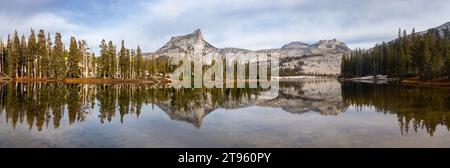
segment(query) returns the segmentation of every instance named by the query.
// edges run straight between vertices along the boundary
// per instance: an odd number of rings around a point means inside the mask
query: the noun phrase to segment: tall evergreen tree
[[[27,48],[26,39],[24,35],[22,35],[20,45],[21,43],[20,48],[20,55],[19,66],[20,74],[19,72],[20,77],[24,77],[25,75],[27,59]]]
[[[76,40],[75,37],[72,36],[70,40],[70,44],[68,56],[68,71],[67,76],[73,78],[81,77],[80,76],[81,74],[79,65],[81,61],[81,54],[80,56],[78,45]]]
[[[448,65],[450,64],[448,58],[448,41],[449,39],[447,35],[442,36],[441,32],[435,30],[431,30],[422,34],[417,34],[414,29],[411,34],[407,36],[405,31],[401,35],[401,30],[399,30],[399,38],[393,42],[387,43],[382,43],[367,51],[357,49],[348,56],[343,55],[342,62],[341,76],[348,77],[381,74],[388,75],[392,77],[407,77],[415,75],[423,79],[431,79],[443,77],[449,77],[449,73],[447,73]]]
[[[6,56],[4,45],[2,38],[0,38],[0,76],[3,76],[4,72],[4,62],[6,59],[5,54]]]
[[[429,39],[428,35],[425,35],[425,37],[422,43],[423,43],[422,54],[422,59],[424,63],[423,69],[422,70],[421,77],[424,79],[430,79],[432,74],[431,67],[431,54],[429,48]]]
[[[143,59],[141,51],[140,46],[137,47],[136,60],[136,73],[138,78],[142,78],[143,76]]]
[[[108,46],[105,41],[104,38],[101,42],[101,44],[99,46],[100,50],[99,67],[101,72],[101,76],[104,77],[110,77],[109,75],[109,71],[111,64],[111,63],[108,51]]]
[[[116,48],[113,44],[112,41],[109,41],[108,46],[108,55],[110,58],[110,63],[109,76],[111,77],[115,77],[117,72],[117,65],[118,67],[117,63],[116,52]]]
[[[444,72],[447,77],[450,78],[450,40],[445,40],[445,47],[443,53],[443,54],[445,61],[445,70]]]
[[[36,77],[36,73],[37,59],[36,61],[37,54],[37,50],[36,37],[33,29],[31,29],[31,32],[28,39],[28,46],[27,63],[28,67],[27,68],[27,75],[30,77]]]
[[[88,65],[90,54],[88,50],[89,50],[88,46],[85,40],[82,40],[78,42],[79,49],[79,53],[81,57],[81,64],[80,62],[81,68],[81,77],[85,78],[86,77],[88,76],[89,67]]]
[[[127,79],[131,78],[131,57],[130,50],[128,49],[126,49],[125,58],[125,62],[126,62],[125,64],[127,69],[125,74],[125,78]]]
[[[43,77],[46,78],[48,77],[49,69],[49,59],[48,55],[47,44],[45,35],[44,30],[40,30],[38,35],[37,48],[37,61],[38,63],[36,67],[38,68],[39,77]]]
[[[98,66],[98,59],[99,61],[98,57],[96,57],[95,53],[92,53],[91,58],[92,60],[90,62],[91,69],[90,74],[93,76],[98,76],[98,71],[99,73]]]
[[[406,37],[404,37],[403,38],[401,29],[400,28],[398,32],[397,47],[396,45],[397,51],[397,55],[398,61],[396,61],[399,65],[400,66],[396,66],[396,72],[406,72],[405,66],[406,68],[407,60],[406,55],[404,49],[404,44]]]
[[[18,71],[17,71],[19,66],[18,66],[20,58],[20,42],[19,37],[17,31],[15,31],[13,35],[13,37],[8,48],[7,67],[8,76],[12,78],[18,77]],[[10,41],[9,39],[8,41]]]
[[[130,56],[130,68],[129,73],[130,71],[130,77],[131,79],[135,79],[136,74],[135,70],[136,60],[136,54],[134,49],[131,49]]]
[[[53,48],[52,60],[53,60],[51,65],[52,67],[53,73],[55,78],[59,79],[64,77],[66,73],[66,65],[64,55],[64,47],[62,41],[62,37],[60,33],[57,33],[56,32],[54,41],[55,40]]]
[[[406,32],[406,30],[404,30],[403,33],[403,43],[404,47],[403,48],[405,56],[405,68],[408,74],[413,73],[412,66],[413,63],[412,63],[411,48],[412,45],[411,38],[409,38]]]
[[[121,44],[121,48],[119,54],[119,62],[121,78],[127,78],[128,68],[129,70],[128,66],[128,62],[129,63],[126,57],[127,53],[127,50],[124,45],[124,40],[122,40]]]
[[[13,61],[12,53],[13,53],[11,37],[9,33],[8,35],[6,44],[5,53],[5,75],[8,75],[6,76],[11,77],[11,72],[14,68],[11,65]]]
[[[50,34],[48,31],[47,36],[47,50],[48,54],[47,58],[49,59],[48,64],[48,70],[47,74],[49,78],[55,77],[54,76],[54,70],[53,70],[51,65],[54,60],[52,59],[53,57],[53,45]]]

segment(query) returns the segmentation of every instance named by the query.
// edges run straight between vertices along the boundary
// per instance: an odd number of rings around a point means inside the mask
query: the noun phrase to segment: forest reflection
[[[440,88],[428,88],[405,86],[393,83],[387,84],[354,83],[348,82],[341,83],[336,80],[304,80],[306,81],[280,82],[279,97],[272,99],[261,99],[260,96],[267,90],[243,88],[227,89],[176,89],[169,87],[150,85],[128,84],[105,85],[91,84],[33,83],[2,83],[0,87],[0,119],[4,120],[14,128],[19,124],[26,124],[30,130],[34,129],[41,131],[45,128],[51,126],[58,129],[65,122],[71,125],[77,122],[83,122],[89,117],[99,121],[99,123],[112,122],[114,118],[118,118],[120,122],[124,123],[124,116],[133,116],[138,117],[142,113],[157,107],[164,111],[171,119],[190,123],[196,127],[200,127],[206,115],[219,108],[230,109],[237,109],[251,106],[270,107],[280,108],[287,112],[294,114],[302,114],[306,112],[317,112],[323,115],[337,115],[348,110],[350,106],[356,107],[359,111],[369,110],[373,108],[380,113],[395,114],[398,118],[398,123],[402,134],[407,133],[412,129],[416,131],[420,129],[426,130],[431,137],[439,125],[450,128],[450,89]]]
[[[352,82],[344,82],[342,85],[342,97],[345,105],[354,105],[360,111],[364,110],[368,107],[374,107],[377,112],[395,114],[397,115],[400,128],[402,134],[409,132],[411,128],[416,132],[420,129],[425,129],[430,136],[434,136],[433,135],[439,125],[445,126],[449,131],[450,127],[450,88],[433,88],[413,86],[404,86],[397,83],[385,84],[356,83]]]
[[[39,132],[44,126],[48,127],[52,123],[54,128],[59,128],[63,117],[66,116],[70,125],[76,121],[81,122],[85,120],[88,114],[98,114],[99,123],[110,122],[117,114],[123,124],[125,115],[134,115],[139,118],[143,105],[149,104],[156,105],[169,114],[172,119],[183,120],[191,122],[199,127],[201,121],[195,121],[204,117],[207,113],[197,115],[198,108],[203,108],[207,105],[211,106],[211,110],[216,107],[220,106],[229,101],[235,102],[239,102],[244,99],[257,99],[261,89],[232,89],[177,89],[161,86],[132,84],[102,85],[47,83],[3,83],[0,87],[0,102],[1,112],[8,123],[10,123],[14,129],[17,124],[26,122],[30,130],[35,126]]]

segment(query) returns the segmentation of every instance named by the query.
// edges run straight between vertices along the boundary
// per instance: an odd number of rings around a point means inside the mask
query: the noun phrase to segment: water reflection
[[[325,81],[316,80],[307,82],[292,82],[282,83],[279,97],[271,100],[262,99],[258,97],[266,90],[245,88],[229,89],[178,89],[145,85],[68,85],[57,83],[46,84],[40,83],[6,83],[0,86],[0,105],[7,121],[14,127],[19,123],[26,122],[31,130],[35,125],[38,131],[52,123],[55,128],[59,127],[61,120],[66,110],[69,123],[73,125],[74,121],[83,122],[89,113],[93,113],[96,102],[99,107],[98,116],[100,123],[109,122],[118,114],[122,123],[125,115],[134,115],[138,118],[143,104],[151,104],[160,108],[168,114],[172,119],[188,122],[199,128],[203,119],[207,114],[219,108],[233,109],[251,106],[258,106],[279,107],[289,112],[299,114],[313,110],[325,115],[336,115],[345,109],[340,96],[340,84],[336,81]]]
[[[396,114],[399,122],[401,133],[408,133],[411,127],[416,132],[420,129],[425,129],[429,135],[433,135],[439,125],[445,126],[448,129],[450,129],[450,88],[428,88],[412,86],[402,86],[398,84],[379,84],[361,83],[345,82],[342,86],[342,96],[345,106],[352,105],[356,106],[359,111],[363,111],[367,107],[371,106],[375,108],[377,112]]]
[[[439,125],[445,126],[449,129],[450,121],[449,117],[450,111],[450,89],[409,87],[393,84],[341,83],[332,79],[315,79],[285,82],[280,83],[280,89],[278,98],[267,100],[258,97],[266,90],[248,89],[177,89],[147,85],[69,85],[58,83],[3,83],[0,87],[0,98],[1,118],[15,130],[18,123],[27,125],[29,130],[36,130],[41,131],[50,126],[58,130],[63,121],[71,125],[85,122],[88,118],[97,120],[98,124],[114,122],[114,118],[118,118],[120,123],[124,123],[125,117],[130,116],[137,118],[143,113],[143,106],[149,106],[163,110],[171,119],[191,123],[195,128],[200,128],[206,116],[217,109],[240,109],[245,107],[280,108],[284,111],[298,115],[309,112],[316,112],[323,116],[335,116],[347,111],[351,107],[356,107],[360,111],[364,111],[370,108],[375,108],[378,113],[395,114],[398,118],[398,123],[402,134],[409,131],[411,126],[414,131],[425,129],[429,135],[433,135]]]
[[[98,113],[98,118],[100,123],[111,122],[114,117],[120,117],[120,122],[123,122],[124,116],[129,115],[134,115],[139,118],[143,104],[150,104],[158,106],[162,109],[173,119],[184,121],[191,123],[200,128],[203,117],[213,110],[219,107],[242,107],[257,99],[260,94],[263,90],[257,89],[178,89],[146,85],[78,85],[74,84],[68,85],[57,83],[44,84],[42,83],[4,83],[0,88],[0,106],[7,122],[15,128],[16,124],[26,122],[31,130],[35,125],[38,130],[42,130],[43,126],[47,126],[51,123],[57,129],[60,125],[60,121],[66,113],[70,125],[76,121],[83,122],[89,113]],[[93,109],[97,104],[98,112]]]

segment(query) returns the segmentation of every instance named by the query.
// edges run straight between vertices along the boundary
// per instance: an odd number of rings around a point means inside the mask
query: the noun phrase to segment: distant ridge
[[[340,71],[340,64],[342,53],[351,51],[344,42],[335,39],[329,40],[321,40],[318,42],[311,45],[298,41],[291,42],[282,46],[281,48],[270,49],[252,50],[231,47],[221,48],[216,48],[205,40],[202,31],[199,29],[195,29],[192,33],[184,35],[172,37],[163,47],[159,48],[156,52],[144,54],[144,55],[149,56],[153,54],[158,57],[172,58],[181,55],[179,54],[192,53],[196,47],[196,49],[206,55],[210,53],[216,53],[226,55],[235,55],[227,60],[231,60],[239,58],[238,56],[250,53],[270,53],[273,55],[278,55],[282,59],[280,63],[281,69],[280,70],[281,75],[291,75],[316,74],[339,75]],[[203,58],[205,59],[195,61],[202,61],[207,64],[213,58]]]

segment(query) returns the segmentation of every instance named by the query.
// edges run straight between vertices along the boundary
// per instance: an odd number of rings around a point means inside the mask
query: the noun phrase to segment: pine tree
[[[1,37],[0,39],[0,76],[3,76],[4,72],[4,60],[6,59],[5,56],[5,51],[3,41]]]
[[[126,49],[125,58],[125,62],[126,62],[125,64],[127,69],[125,74],[126,78],[126,79],[130,79],[131,77],[131,72],[132,74],[131,67],[131,57],[130,50],[128,49]]]
[[[14,60],[11,60],[12,56],[11,57],[12,53],[12,44],[10,34],[8,34],[6,45],[5,52],[5,75],[8,75],[6,76],[11,77],[10,75],[10,71],[14,68],[10,67],[11,63]]]
[[[130,58],[130,68],[129,73],[130,71],[130,77],[131,79],[135,79],[136,74],[135,69],[136,57],[135,50],[133,49],[131,49]]]
[[[111,61],[110,62],[109,76],[112,77],[116,77],[117,69],[117,65],[118,67],[117,63],[116,52],[116,48],[113,44],[112,41],[109,41],[108,46],[108,56],[109,56]]]
[[[427,34],[429,34],[429,40],[430,58],[430,77],[431,79],[436,78],[441,75],[442,63],[443,65],[442,57],[442,53],[440,52],[440,48],[442,41],[440,37],[439,32],[431,31]]]
[[[108,74],[110,67],[111,63],[110,62],[110,58],[108,54],[108,47],[104,39],[100,42],[102,43],[99,45],[100,50],[100,54],[99,67],[101,72],[100,72],[102,77],[109,77],[109,72]]]
[[[136,72],[137,78],[142,78],[143,76],[143,60],[141,50],[139,46],[137,47],[136,60]]]
[[[27,48],[26,39],[24,35],[22,35],[20,45],[21,43],[20,50],[20,58],[19,62],[20,74],[19,72],[20,77],[24,77],[25,76],[26,66],[27,60],[26,62],[27,56]]]
[[[411,62],[413,61],[411,57],[411,38],[409,38],[406,32],[406,30],[404,30],[403,33],[403,43],[404,47],[403,48],[405,56],[405,68],[407,73],[409,74],[413,73],[412,69],[411,68],[413,63]]]
[[[422,51],[423,51],[422,47],[422,42],[420,38],[416,33],[414,29],[413,30],[411,36],[411,41],[412,39],[413,46],[411,49],[412,65],[414,70],[413,71],[415,72],[416,76],[418,76],[422,73],[424,64],[422,57]]]
[[[424,63],[422,68],[421,78],[424,79],[430,79],[431,77],[431,54],[429,48],[429,39],[428,35],[429,34],[425,35],[424,39],[422,43],[423,43],[422,54],[422,62]]]
[[[21,52],[21,46],[19,37],[17,31],[15,31],[13,41],[13,65],[14,63],[13,68],[13,76],[17,78],[19,77],[20,64]]]
[[[347,72],[348,72],[347,66],[348,67],[347,57],[347,53],[344,53],[341,58],[341,75],[344,76],[348,76]]]
[[[17,31],[15,31],[13,37],[13,38],[8,48],[7,67],[8,75],[9,77],[14,78],[18,77],[18,71],[17,71],[19,66],[18,66],[20,58],[20,42],[19,37]],[[9,39],[8,41],[10,41]]]
[[[121,78],[127,78],[128,68],[128,61],[126,57],[127,57],[127,50],[124,45],[124,40],[122,40],[121,45],[121,47],[119,55],[119,60],[120,72]]]
[[[48,70],[47,74],[49,78],[53,78],[54,77],[54,73],[53,73],[54,71],[51,66],[54,61],[52,58],[53,58],[53,45],[52,40],[50,34],[51,33],[47,33],[47,48],[48,54],[47,58],[49,59],[48,64]]]
[[[68,73],[69,66],[68,61],[69,57],[69,53],[68,49],[65,48],[65,45],[63,45],[63,59],[65,63],[64,68],[64,70],[61,75],[63,76],[61,77],[66,77]]]
[[[70,40],[70,44],[68,56],[68,72],[67,76],[71,78],[76,78],[80,77],[80,69],[79,64],[81,61],[81,57],[79,51],[78,45],[76,40],[75,37],[72,36]]]
[[[27,68],[28,76],[31,77],[36,77],[36,67],[37,63],[36,59],[37,55],[37,50],[36,37],[33,29],[31,29],[31,31],[30,35],[28,39],[28,46],[27,63],[28,67]]]
[[[78,42],[80,58],[81,69],[81,77],[85,78],[86,77],[87,77],[88,68],[90,68],[87,66],[89,59],[89,55],[90,55],[88,51],[89,49],[87,44],[85,40],[82,40]]]
[[[48,77],[49,67],[49,59],[48,55],[47,44],[45,35],[44,30],[40,30],[38,35],[37,50],[37,59],[38,63],[36,67],[37,67],[39,75],[37,76],[46,78]]]
[[[91,69],[90,75],[92,76],[96,76],[97,78],[99,70],[98,69],[98,57],[96,57],[95,53],[92,53],[91,58],[92,59],[90,63]]]
[[[60,33],[56,33],[55,36],[55,40],[53,48],[52,61],[53,59],[52,64],[51,64],[54,76],[57,79],[59,79],[64,77],[66,73],[66,67],[64,55],[64,47],[62,41],[62,37]]]
[[[155,54],[152,54],[151,59],[149,61],[149,73],[151,78],[153,78],[155,73],[156,73],[156,61]]]
[[[400,29],[398,33],[398,39],[392,42],[378,45],[368,51],[358,49],[352,52],[347,56],[344,55],[342,59],[341,74],[345,77],[385,74],[391,76],[405,77],[414,74],[422,79],[431,79],[443,77],[448,77],[449,71],[450,60],[448,57],[448,33],[444,32],[444,37],[442,37],[442,33],[436,30],[430,30],[426,33],[422,34],[416,34],[414,28],[410,36]]]
[[[401,33],[402,32],[400,28],[398,32],[397,47],[396,45],[397,51],[397,55],[398,59],[396,66],[396,72],[397,74],[401,72],[406,72],[406,69],[405,69],[407,62],[405,53],[404,48],[404,39],[406,39],[406,37],[403,37]]]
[[[444,49],[443,54],[445,61],[445,70],[444,72],[447,78],[450,78],[450,44],[449,40],[446,39],[444,43],[445,48]]]

